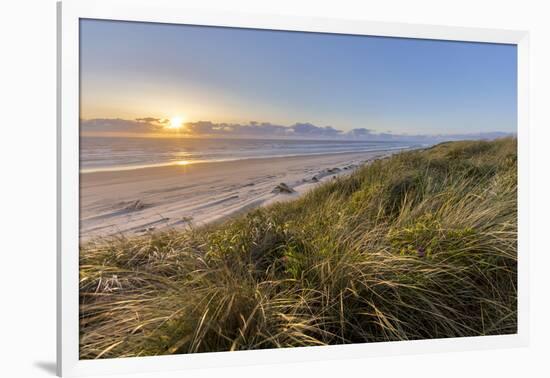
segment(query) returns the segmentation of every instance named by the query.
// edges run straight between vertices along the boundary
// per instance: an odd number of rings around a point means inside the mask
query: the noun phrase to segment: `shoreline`
[[[326,181],[339,176],[350,174],[364,164],[412,148],[395,150],[379,150],[375,151],[277,157],[270,158],[264,157],[216,162],[205,162],[182,165],[174,165],[126,170],[91,172],[80,175],[80,241],[85,242],[91,239],[121,235],[129,236],[142,235],[158,230],[183,229],[192,226],[202,226],[212,222],[219,221],[258,207],[295,199]]]
[[[288,158],[296,157],[298,158],[314,156],[321,156],[370,153],[398,151],[396,152],[402,151],[425,148],[425,146],[414,146],[403,146],[362,151],[344,151],[328,153],[323,152],[321,153],[297,154],[279,155],[269,155],[258,157],[249,157],[229,159],[197,160],[181,160],[162,163],[143,164],[139,165],[129,166],[102,167],[88,168],[80,169],[79,174],[88,174],[106,172],[116,172],[155,168],[175,166],[230,162],[238,161]]]

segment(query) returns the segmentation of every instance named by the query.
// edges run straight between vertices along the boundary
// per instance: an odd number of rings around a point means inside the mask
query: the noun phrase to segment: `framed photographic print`
[[[528,171],[527,32],[188,10],[170,1],[115,1],[74,1],[59,3],[58,126],[58,373],[64,375],[107,374],[294,361],[519,346],[527,343],[527,189]]]

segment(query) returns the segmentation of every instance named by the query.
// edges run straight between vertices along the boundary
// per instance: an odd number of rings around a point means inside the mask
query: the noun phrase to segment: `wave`
[[[272,158],[351,153],[384,151],[415,148],[423,145],[399,142],[330,141],[268,140],[234,139],[182,139],[173,140],[167,139],[127,138],[82,137],[80,145],[80,170],[82,174],[97,172],[108,172],[203,163],[232,161],[254,159],[268,159]]]

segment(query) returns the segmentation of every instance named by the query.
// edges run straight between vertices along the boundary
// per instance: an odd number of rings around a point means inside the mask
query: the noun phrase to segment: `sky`
[[[516,132],[517,108],[517,51],[514,45],[327,34],[96,20],[81,20],[80,30],[81,106],[81,127],[103,131],[160,132],[170,129],[170,119],[182,121],[185,131],[199,135],[246,133],[250,131],[285,135],[312,134],[357,136],[371,134],[418,135]]]

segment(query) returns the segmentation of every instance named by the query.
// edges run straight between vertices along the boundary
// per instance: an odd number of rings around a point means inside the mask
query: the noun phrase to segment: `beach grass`
[[[141,237],[98,239],[83,243],[80,252],[80,358],[88,359],[340,344],[489,335],[516,333],[517,329],[517,154],[516,138],[443,143],[425,150],[404,152],[370,163],[351,174],[325,183],[296,200],[254,210],[225,222],[183,231],[160,232]]]

